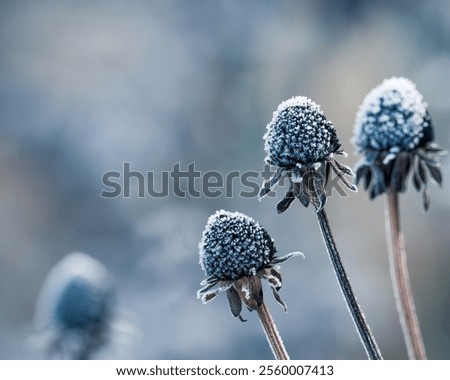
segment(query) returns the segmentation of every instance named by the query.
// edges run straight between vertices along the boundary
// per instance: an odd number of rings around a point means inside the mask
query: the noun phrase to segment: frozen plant
[[[430,201],[428,187],[428,173],[437,184],[442,185],[442,177],[440,169],[440,157],[446,153],[441,147],[434,143],[434,130],[427,106],[413,82],[403,77],[395,77],[385,80],[365,97],[356,116],[353,140],[357,153],[364,155],[356,166],[356,182],[362,180],[371,200],[384,192],[387,196],[386,211],[386,228],[388,240],[391,275],[398,312],[404,335],[409,357],[413,359],[426,359],[426,354],[413,300],[407,266],[403,237],[400,224],[398,193],[406,191],[408,174],[412,171],[412,178],[415,189],[422,192],[424,210],[428,209]]]
[[[241,315],[242,303],[244,303],[250,311],[256,310],[258,314],[275,358],[282,360],[290,359],[271,316],[264,302],[261,279],[268,280],[274,296],[286,311],[286,306],[279,295],[282,284],[281,274],[277,264],[281,263],[294,256],[302,254],[297,252],[280,257],[276,256],[276,249],[273,241],[265,229],[253,219],[239,212],[229,212],[221,210],[210,216],[204,230],[199,248],[200,265],[208,277],[200,283],[203,287],[197,292],[197,297],[206,303],[213,299],[221,292],[226,292],[231,312],[233,316],[245,321]]]
[[[317,212],[321,211],[325,205],[327,200],[326,186],[331,169],[351,191],[357,191],[356,187],[344,177],[353,175],[352,170],[336,161],[335,156],[346,156],[337,137],[333,124],[327,120],[319,105],[308,98],[301,96],[297,96],[282,102],[274,113],[271,121],[267,126],[267,130],[264,136],[266,157],[265,162],[278,168],[273,177],[265,183],[259,194],[260,199],[270,192],[284,174],[290,179],[290,187],[284,198],[278,203],[277,208],[278,213],[284,213],[296,197],[306,208],[311,203]]]
[[[306,97],[298,96],[282,102],[274,113],[264,136],[266,157],[265,162],[277,167],[276,174],[262,186],[259,194],[261,198],[268,194],[278,182],[284,174],[290,180],[290,187],[283,199],[278,203],[277,208],[278,213],[284,213],[296,198],[307,208],[311,204],[314,208],[325,243],[341,289],[357,330],[367,354],[370,359],[382,359],[380,352],[355,296],[345,271],[331,231],[327,215],[324,208],[327,200],[326,186],[332,169],[349,190],[356,191],[356,187],[345,178],[353,175],[351,169],[335,160],[335,156],[345,156],[333,125],[325,116],[319,105]]]
[[[39,330],[45,331],[49,337],[49,343],[48,352],[49,356],[64,359],[90,359],[93,353],[107,342],[110,329],[110,324],[113,311],[114,299],[114,292],[111,275],[102,264],[93,258],[83,253],[76,252],[68,255],[53,267],[46,279],[41,289],[36,308],[36,320]]]

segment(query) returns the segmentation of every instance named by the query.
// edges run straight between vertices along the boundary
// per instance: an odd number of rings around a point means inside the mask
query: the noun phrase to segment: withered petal
[[[345,185],[348,188],[352,191],[357,192],[357,187],[346,179],[344,174],[345,174],[353,176],[353,173],[350,168],[340,164],[336,161],[331,159],[330,163],[332,168],[335,173],[339,178]],[[347,169],[344,169],[349,171],[349,173],[347,173],[340,168],[343,167]]]
[[[240,316],[242,309],[242,302],[237,291],[236,291],[234,287],[230,287],[226,292],[230,310],[233,316],[236,317],[240,317]],[[242,316],[240,319],[242,320]]]
[[[234,282],[234,287],[239,295],[240,299],[245,303],[249,310],[254,310],[258,309],[261,305],[263,301],[263,294],[261,282],[258,276],[247,276],[239,279]]]
[[[405,191],[406,187],[406,180],[409,170],[409,163],[410,161],[408,153],[400,153],[396,158],[393,164],[392,172],[391,177],[391,187],[397,192],[401,192]]]
[[[309,198],[305,193],[303,190],[303,184],[297,183],[295,184],[294,185],[294,194],[304,207],[308,207],[308,206],[310,202]]]
[[[342,164],[339,162],[335,160],[332,160],[339,170],[344,174],[350,176],[354,176],[354,174],[351,168],[347,166]]]
[[[268,280],[269,284],[271,287],[276,289],[277,290],[281,289],[282,285],[282,280],[281,273],[275,268],[271,268],[269,269],[265,269],[267,270],[263,273],[263,277]]]
[[[419,191],[420,191],[422,186],[422,182],[416,169],[415,171],[414,169],[413,174],[413,182],[414,186],[418,192]]]
[[[212,300],[213,299],[220,293],[220,289],[216,288],[217,289],[203,291],[205,290],[201,289],[197,292],[197,298],[201,299],[201,301],[205,304]]]
[[[293,188],[294,186],[291,182],[290,188],[287,192],[283,199],[277,204],[277,210],[278,214],[280,214],[286,211],[291,204],[295,198]]]
[[[431,176],[438,185],[442,186],[442,175],[440,170],[439,165],[436,165],[426,164],[429,172],[430,172]]]
[[[425,184],[422,194],[423,196],[423,206],[426,212],[429,208],[430,202],[430,195],[429,190]]]
[[[278,292],[275,288],[272,288],[272,292],[275,299],[283,308],[286,313],[287,311],[287,307],[283,300],[281,298]]]
[[[426,184],[427,182],[427,177],[425,169],[425,165],[423,163],[419,158],[417,161],[417,171],[419,175],[422,182],[422,183]]]
[[[259,193],[258,197],[261,198],[268,194],[280,179],[282,175],[286,168],[278,167],[275,173],[269,180],[270,181],[265,182]]]
[[[233,282],[231,281],[219,281],[217,279],[215,283],[211,283],[197,291],[197,298],[202,300],[203,303],[206,303],[213,299],[219,293],[227,290],[232,286]],[[218,288],[212,289],[213,288],[218,284]]]
[[[280,257],[274,257],[270,263],[270,264],[275,265],[283,262],[295,256],[302,256],[304,259],[304,254],[300,252],[292,252]]]

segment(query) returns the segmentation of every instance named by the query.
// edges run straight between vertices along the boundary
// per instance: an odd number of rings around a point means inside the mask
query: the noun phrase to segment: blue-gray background
[[[193,161],[199,171],[261,171],[264,157],[262,134],[279,102],[295,95],[306,95],[318,102],[334,125],[349,157],[340,161],[352,166],[357,162],[350,141],[356,110],[367,92],[387,77],[404,75],[416,83],[427,102],[436,127],[436,140],[449,149],[450,97],[450,1],[224,1],[105,1],[23,1],[3,0],[0,5],[0,359],[43,358],[43,346],[33,329],[34,308],[39,289],[51,267],[70,251],[84,251],[101,261],[114,274],[118,295],[112,341],[96,358],[125,359],[267,359],[272,357],[255,313],[244,312],[247,324],[232,318],[224,295],[205,306],[194,296],[204,275],[198,264],[198,243],[208,216],[219,208],[242,211],[260,221],[271,232],[281,254],[296,250],[304,251],[306,259],[293,259],[283,265],[284,285],[281,293],[290,310],[286,315],[266,291],[268,303],[292,359],[362,359],[366,358],[336,283],[312,210],[296,204],[280,217],[275,212],[276,199],[242,199],[236,192],[232,198],[138,198],[135,186],[130,199],[101,199],[103,173],[112,170],[122,171],[122,162],[130,162],[132,169],[159,173],[180,162],[182,168]],[[383,222],[383,198],[370,203],[365,191],[343,197],[335,195],[328,201],[328,212],[350,279],[386,359],[405,359],[406,355],[391,289]],[[444,165],[444,189],[432,186],[431,210],[423,213],[420,195],[411,189],[400,200],[413,292],[430,359],[450,359],[450,290],[449,267],[450,169],[447,161]]]

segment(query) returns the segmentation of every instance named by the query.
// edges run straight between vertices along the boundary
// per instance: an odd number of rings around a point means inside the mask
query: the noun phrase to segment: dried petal
[[[282,306],[285,312],[287,312],[287,307],[283,300],[281,298],[278,292],[275,288],[272,288],[272,292],[274,297],[278,303]]]
[[[442,179],[441,170],[440,172],[439,166],[435,166],[433,165],[427,164],[427,167],[432,177],[437,184],[441,186],[442,184]]]
[[[268,194],[280,179],[285,169],[281,168],[277,168],[275,174],[271,177],[269,181],[264,184],[259,193],[258,197],[261,198]]]
[[[234,287],[239,295],[240,299],[245,303],[250,310],[255,310],[262,305],[263,299],[263,294],[261,282],[258,276],[250,276],[241,278],[235,281]]]
[[[242,308],[242,303],[238,293],[235,289],[234,287],[230,287],[226,292],[228,301],[229,303],[230,310],[233,316],[236,317],[240,317],[241,312]]]
[[[409,172],[413,168],[412,182],[417,191],[423,190],[423,201],[426,208],[429,204],[429,196],[427,188],[427,175],[426,166],[431,176],[438,184],[442,184],[442,176],[439,168],[440,156],[447,153],[433,141],[434,133],[432,122],[425,102],[413,83],[405,78],[392,78],[385,81],[368,94],[361,105],[356,118],[353,141],[358,153],[364,153],[364,158],[357,164],[356,175],[357,183],[363,177],[365,181],[365,189],[369,191],[369,195],[371,199],[389,190],[399,192],[405,191],[407,187],[406,182]]]
[[[274,265],[281,263],[295,256],[300,256],[304,258],[304,254],[300,252],[294,252],[290,253],[280,257],[276,257],[276,256],[272,259],[271,264]]]
[[[280,214],[286,211],[291,204],[294,200],[295,198],[294,193],[294,189],[293,191],[294,186],[295,185],[291,184],[290,188],[284,197],[277,205],[277,212]]]

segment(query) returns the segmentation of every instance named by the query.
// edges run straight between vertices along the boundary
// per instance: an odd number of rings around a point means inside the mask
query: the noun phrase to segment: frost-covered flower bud
[[[52,336],[51,353],[56,353],[65,359],[87,359],[93,350],[106,343],[114,300],[114,293],[111,275],[102,264],[93,258],[83,253],[76,252],[68,255],[63,259],[51,270],[44,283],[37,304],[37,319],[38,327],[48,330]]]
[[[385,80],[368,94],[363,101],[356,116],[353,141],[357,153],[364,155],[356,166],[356,182],[363,180],[365,189],[368,190],[371,199],[386,192],[404,192],[407,188],[406,181],[411,171],[414,186],[418,191],[422,191],[424,208],[428,209],[430,200],[429,198],[427,169],[433,180],[441,186],[442,178],[440,167],[440,156],[447,154],[440,146],[434,143],[434,131],[427,107],[422,96],[411,81],[402,77],[394,77]]]
[[[339,150],[340,146],[335,129],[331,121],[328,121],[324,115],[319,105],[308,98],[303,96],[297,96],[282,102],[274,113],[271,121],[267,126],[267,131],[264,137],[265,142],[266,162],[270,164],[282,167],[291,167],[300,164],[306,164],[318,162],[325,160],[333,153]]]
[[[335,155],[346,155],[342,150],[333,124],[327,120],[319,106],[307,97],[297,96],[282,102],[274,113],[271,121],[267,126],[267,130],[264,136],[266,157],[266,163],[277,166],[277,170],[271,178],[264,183],[259,193],[260,199],[269,193],[280,180],[284,174],[288,177],[291,183],[290,187],[283,199],[278,203],[277,208],[278,214],[286,211],[296,197],[306,208],[311,203],[317,212],[323,209],[327,200],[327,194],[326,189],[331,168],[346,187],[352,191],[357,191],[356,187],[347,180],[344,176],[353,176],[352,170],[334,159]]]
[[[273,242],[266,230],[258,223],[250,217],[238,212],[231,212],[219,210],[209,218],[199,245],[200,251],[200,264],[202,268],[206,273],[208,277],[214,277],[221,280],[235,280],[244,276],[255,275],[257,271],[266,266],[271,262],[276,250]]]
[[[357,114],[355,124],[355,134],[353,140],[358,152],[363,152],[367,150],[396,152],[403,151],[409,151],[430,142],[434,136],[431,120],[427,110],[427,104],[423,101],[423,97],[417,90],[415,84],[408,79],[401,77],[395,77],[388,79],[368,93],[361,105]]]
[[[206,303],[212,300],[221,292],[226,292],[231,312],[233,316],[245,321],[241,316],[242,302],[246,305],[249,310],[256,310],[263,304],[263,291],[261,283],[262,278],[268,281],[276,300],[286,311],[286,306],[278,293],[282,286],[282,280],[278,265],[292,257],[302,255],[298,251],[279,257],[275,256],[276,250],[274,243],[265,229],[253,219],[239,212],[230,212],[219,210],[209,218],[203,233],[199,248],[200,264],[208,277],[200,283],[203,287],[197,292],[197,297]]]

